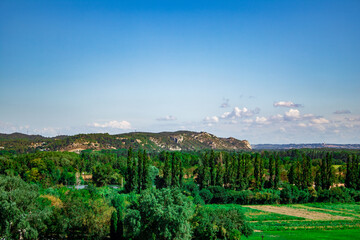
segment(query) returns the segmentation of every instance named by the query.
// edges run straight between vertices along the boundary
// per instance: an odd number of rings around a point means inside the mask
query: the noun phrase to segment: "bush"
[[[143,191],[137,201],[132,203],[126,212],[124,220],[125,236],[130,239],[136,240],[147,239],[191,239],[191,229],[189,220],[193,216],[194,208],[193,204],[190,199],[186,197],[177,189],[171,189],[165,188],[160,190],[150,189]]]
[[[195,182],[191,181],[186,181],[188,182],[184,182],[182,188],[184,190],[190,192],[193,197],[194,197],[199,194],[199,188],[197,184]]]
[[[339,202],[343,203],[348,202],[352,202],[355,200],[354,199],[350,193],[350,190],[343,187],[334,187],[327,190],[328,189],[322,190],[321,190],[317,193],[319,193],[318,202],[330,202],[334,203]]]
[[[299,195],[299,189],[294,185],[288,184],[284,184],[283,188],[280,192],[280,197],[281,203],[285,203],[286,204],[291,203],[295,203],[298,201]]]
[[[229,239],[236,240],[241,239],[242,234],[247,237],[251,235],[253,231],[249,224],[245,220],[244,216],[239,209],[211,209],[200,207],[197,211],[192,223],[193,229],[193,239]]]
[[[206,204],[210,203],[213,197],[213,194],[209,191],[211,190],[206,189],[202,189],[199,193],[200,196]]]
[[[220,186],[212,186],[207,188],[213,195],[213,197],[211,203],[227,203],[228,194],[226,189]]]

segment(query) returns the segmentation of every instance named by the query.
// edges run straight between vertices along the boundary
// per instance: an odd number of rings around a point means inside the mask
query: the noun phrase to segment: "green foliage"
[[[253,231],[249,224],[245,220],[243,213],[237,209],[232,209],[228,210],[219,208],[220,209],[211,209],[202,207],[198,207],[196,215],[193,220],[193,225],[194,231],[193,238],[201,240],[214,239],[223,239],[236,240],[241,239],[242,234],[247,237],[251,235]]]
[[[213,197],[213,194],[207,189],[202,189],[199,193],[200,196],[206,204],[210,203]]]
[[[49,207],[49,202],[44,201],[44,199],[40,198],[37,187],[26,183],[18,177],[6,177],[0,175],[0,239],[37,239],[46,228],[45,222],[49,217],[51,213],[51,209]]]
[[[92,179],[94,183],[98,186],[104,186],[108,184],[119,184],[119,181],[121,177],[112,167],[110,164],[105,164],[107,165],[98,165],[94,166],[93,170],[93,174]]]
[[[136,239],[191,239],[191,230],[189,221],[192,216],[194,211],[194,207],[191,201],[182,194],[176,189],[171,189],[165,188],[160,190],[150,190],[150,189],[143,191],[139,197],[138,201],[132,203],[127,212],[124,220],[125,228],[125,234],[127,238]]]

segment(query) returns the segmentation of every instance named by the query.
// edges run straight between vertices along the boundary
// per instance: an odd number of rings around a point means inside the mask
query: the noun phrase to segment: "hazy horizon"
[[[146,132],[156,132],[184,130],[209,132],[219,137],[233,137],[247,140],[252,144],[326,143],[343,144],[360,144],[360,13],[360,1],[190,1],[84,1],[2,0],[0,7],[0,133],[17,132],[49,136],[104,132],[115,134],[137,131]]]

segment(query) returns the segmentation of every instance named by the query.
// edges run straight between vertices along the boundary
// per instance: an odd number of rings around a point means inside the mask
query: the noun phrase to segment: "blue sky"
[[[206,131],[222,137],[234,137],[248,140],[252,143],[301,143],[305,142],[360,143],[360,1],[161,1],[33,1],[1,0],[0,8],[0,132],[10,133],[15,131],[48,136],[94,132],[108,132],[112,134],[133,131],[148,131],[152,132],[181,130]]]

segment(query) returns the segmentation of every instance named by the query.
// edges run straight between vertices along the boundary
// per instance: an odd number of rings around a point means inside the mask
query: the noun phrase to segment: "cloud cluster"
[[[177,118],[171,115],[166,115],[168,116],[158,118],[155,120],[160,121],[173,121],[177,120]]]
[[[280,101],[278,102],[274,102],[273,105],[275,107],[282,107],[293,108],[297,108],[302,107],[302,104],[296,104],[290,101]]]
[[[241,109],[239,107],[235,107],[232,112],[227,112],[223,113],[220,117],[222,119],[237,119],[247,117],[251,117],[254,115],[259,113],[261,109],[257,108],[253,110],[250,110],[245,107]]]
[[[219,122],[219,118],[216,116],[212,116],[214,117],[205,117],[203,120],[203,122],[208,123],[218,123]]]
[[[112,121],[111,121],[103,123],[94,123],[90,124],[90,126],[98,128],[106,128],[123,129],[131,129],[131,124],[127,121],[118,121],[114,120]]]
[[[260,112],[260,110],[261,109],[257,108],[253,110],[249,110],[249,109],[245,107],[241,109],[239,107],[235,107],[231,112],[225,112],[219,116],[214,116],[210,117],[208,116],[203,119],[203,123],[207,124],[208,126],[212,126],[213,124],[218,123],[222,120],[226,121],[227,119],[227,123],[232,124],[236,124],[238,119],[249,118]]]

